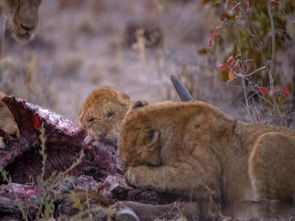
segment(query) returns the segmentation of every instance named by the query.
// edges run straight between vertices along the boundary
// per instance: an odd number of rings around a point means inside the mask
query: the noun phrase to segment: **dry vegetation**
[[[41,23],[36,38],[28,44],[17,44],[7,35],[5,56],[1,64],[2,74],[0,84],[1,89],[10,94],[25,98],[32,102],[44,106],[62,114],[71,119],[77,121],[77,114],[80,106],[88,94],[96,87],[107,86],[115,87],[127,93],[136,99],[145,99],[150,101],[177,98],[171,88],[169,77],[170,73],[196,78],[195,85],[189,85],[199,91],[194,94],[202,99],[210,96],[214,78],[213,74],[206,76],[202,73],[202,67],[206,64],[197,56],[196,52],[199,46],[206,43],[208,35],[206,19],[197,3],[193,1],[143,1],[129,0],[119,3],[115,0],[74,0],[52,0],[43,2],[40,9],[40,17]],[[132,45],[125,40],[129,36],[138,37],[138,42]],[[126,28],[131,25],[138,27],[134,33]],[[140,34],[147,27],[149,36]],[[157,41],[153,48],[149,48],[151,43],[147,41]]]
[[[170,99],[174,100],[178,99],[170,83],[169,75],[174,74],[180,77],[194,97],[215,104],[241,120],[251,121],[253,117],[248,115],[243,100],[243,90],[241,82],[237,79],[226,83],[221,82],[219,73],[216,67],[221,61],[208,56],[201,56],[197,53],[200,49],[208,46],[207,41],[211,31],[219,22],[211,8],[201,7],[198,1],[144,0],[146,1],[128,0],[121,2],[114,0],[53,0],[42,2],[40,14],[41,25],[34,40],[27,44],[17,44],[7,35],[5,55],[1,62],[0,90],[27,99],[32,102],[51,109],[77,122],[78,111],[82,103],[90,92],[97,87],[108,86],[114,87],[125,92],[135,99],[145,99],[149,101],[154,101]],[[291,80],[292,75],[287,63],[286,55],[281,55],[285,70],[281,75],[285,86]]]

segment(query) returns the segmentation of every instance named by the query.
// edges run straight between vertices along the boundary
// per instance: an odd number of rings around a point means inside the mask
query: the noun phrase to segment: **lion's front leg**
[[[140,166],[136,167],[131,167],[127,169],[126,176],[127,180],[133,185],[137,187],[150,187],[157,190],[162,191],[175,191],[184,193],[189,194],[194,192],[199,189],[205,189],[210,191],[212,184],[213,179],[210,175],[206,174],[206,176],[197,171],[190,168],[177,167],[165,166],[154,167],[144,166]],[[194,174],[194,176],[191,175]]]
[[[170,167],[166,166],[155,167],[143,166],[139,166],[137,167],[131,167],[127,169],[126,176],[127,180],[133,185],[137,187],[151,187],[155,189],[164,191],[166,190],[180,188],[179,180],[176,179],[178,175],[175,169],[175,168]]]
[[[216,179],[209,175],[210,173],[203,174],[199,171],[195,170],[181,167],[176,168],[168,166],[151,167],[147,166],[140,166],[136,167],[132,167],[128,168],[125,175],[128,181],[133,185],[137,187],[142,187],[146,188],[149,187],[156,190],[161,191],[174,192],[186,195],[194,198],[195,199],[202,199],[202,213],[206,214],[206,216],[214,217],[219,215],[220,205],[220,189],[216,180]]]

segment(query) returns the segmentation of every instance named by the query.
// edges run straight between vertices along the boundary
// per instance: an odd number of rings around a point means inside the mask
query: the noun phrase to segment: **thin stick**
[[[243,74],[235,72],[236,76],[241,77],[249,77],[255,74],[260,71],[265,69],[266,67],[267,66],[263,66],[259,68],[248,74]]]
[[[268,2],[267,4],[268,14],[270,22],[271,28],[271,37],[272,45],[271,43],[272,49],[272,51],[270,65],[270,69],[268,73],[269,77],[270,89],[273,89],[274,87],[274,80],[273,78],[275,66],[276,48],[275,31],[274,23],[273,18],[273,17],[270,4]]]
[[[244,96],[246,108],[247,113],[249,117],[250,119],[251,117],[249,105],[248,98],[247,94],[246,81],[245,77],[242,77],[242,83]]]

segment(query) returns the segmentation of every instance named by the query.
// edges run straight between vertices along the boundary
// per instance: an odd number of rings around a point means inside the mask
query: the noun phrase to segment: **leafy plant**
[[[288,31],[288,26],[290,22],[289,15],[295,12],[295,1],[291,0],[269,0],[265,1],[243,0],[202,0],[203,7],[207,6],[211,7],[215,15],[218,19],[218,23],[211,33],[208,40],[208,48],[199,49],[199,54],[204,55],[209,55],[215,58],[215,63],[220,62],[217,66],[220,76],[221,82],[227,82],[240,77],[242,86],[244,90],[244,98],[248,114],[258,121],[262,118],[256,116],[265,113],[272,117],[280,116],[281,120],[280,124],[285,124],[286,117],[284,116],[286,100],[290,93],[291,85],[281,85],[280,73],[282,73],[282,65],[277,58],[277,51],[286,50],[286,42],[292,39]],[[255,112],[250,105],[251,101],[256,101]],[[257,109],[257,101],[259,108]]]

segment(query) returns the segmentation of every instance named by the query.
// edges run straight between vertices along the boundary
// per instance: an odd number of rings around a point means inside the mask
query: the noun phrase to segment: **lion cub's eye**
[[[90,123],[95,121],[97,119],[93,118],[90,118],[86,120]]]
[[[155,130],[153,129],[149,129],[148,132],[148,140],[152,140],[154,136],[155,132]]]
[[[108,112],[107,115],[108,119],[112,119],[114,117],[115,113],[113,110],[112,112]]]

